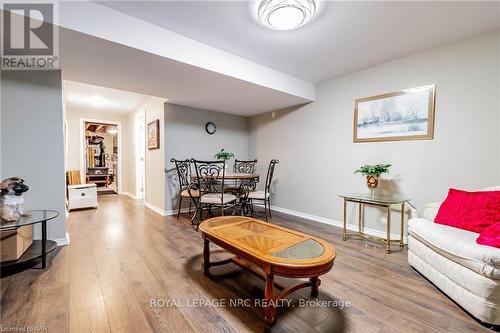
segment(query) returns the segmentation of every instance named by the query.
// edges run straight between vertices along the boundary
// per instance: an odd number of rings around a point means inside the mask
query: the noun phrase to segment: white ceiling
[[[134,110],[148,99],[149,96],[99,86],[64,80],[64,93],[66,101],[66,106],[68,111],[75,109],[82,109],[82,108],[104,112],[108,112],[120,114],[126,114]]]
[[[319,12],[311,23],[295,31],[271,31],[258,24],[255,17],[256,3],[245,1],[110,1],[100,3],[108,7],[256,62],[307,81],[318,83],[332,77],[352,72],[459,39],[500,28],[500,2],[443,2],[429,1],[413,2],[403,1],[397,2],[321,1]]]
[[[162,28],[150,23],[92,2],[84,1],[60,2],[59,11],[59,50],[60,66],[66,80],[84,83],[165,98],[171,103],[196,108],[248,116],[311,102],[315,97],[315,85],[283,73]]]

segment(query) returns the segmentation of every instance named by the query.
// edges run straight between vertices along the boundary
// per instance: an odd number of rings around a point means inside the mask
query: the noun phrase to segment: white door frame
[[[135,198],[144,200],[146,191],[145,186],[146,188],[146,182],[145,178],[146,176],[145,172],[146,146],[146,124],[145,109],[144,112],[137,113],[134,119],[134,132],[135,136],[134,139],[135,155],[134,153],[135,159],[135,186]],[[141,192],[139,188],[138,180],[140,179],[139,172],[138,168],[139,164],[137,152],[139,148],[138,143],[138,136],[137,129],[139,122],[142,118],[143,122],[143,133],[144,133],[142,145],[143,153],[143,157],[144,161],[142,163],[144,167],[142,169],[142,180],[143,184],[142,193],[142,198],[141,196]]]
[[[116,125],[118,129],[118,179],[118,185],[117,190],[118,194],[122,194],[122,176],[123,172],[122,165],[122,130],[121,121],[109,120],[96,119],[84,118],[80,118],[80,168],[81,182],[86,184],[85,165],[86,167],[85,154],[85,123],[87,122],[107,124]]]

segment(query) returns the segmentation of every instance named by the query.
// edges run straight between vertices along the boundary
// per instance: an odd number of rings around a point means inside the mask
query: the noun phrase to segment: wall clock
[[[207,122],[205,126],[205,129],[207,133],[211,135],[215,133],[216,131],[216,125],[212,122]]]

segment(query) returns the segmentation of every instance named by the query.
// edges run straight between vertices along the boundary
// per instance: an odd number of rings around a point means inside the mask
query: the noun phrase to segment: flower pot
[[[369,189],[373,190],[376,188],[377,188],[379,181],[379,177],[377,176],[370,175],[366,176],[367,185]]]

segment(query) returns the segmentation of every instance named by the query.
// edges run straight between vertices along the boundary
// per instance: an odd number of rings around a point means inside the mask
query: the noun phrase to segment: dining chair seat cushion
[[[236,200],[237,199],[235,195],[229,193],[225,193],[222,197],[222,193],[206,193],[201,196],[200,201],[201,203],[212,204],[224,204],[229,203]]]
[[[186,189],[182,191],[181,194],[182,197],[190,197],[189,191]],[[192,190],[191,193],[192,196],[195,197],[199,197],[199,190]]]
[[[250,191],[248,195],[248,198],[251,199],[257,199],[264,200],[268,198],[269,198],[270,194],[265,192],[265,191],[258,190],[256,191]]]

